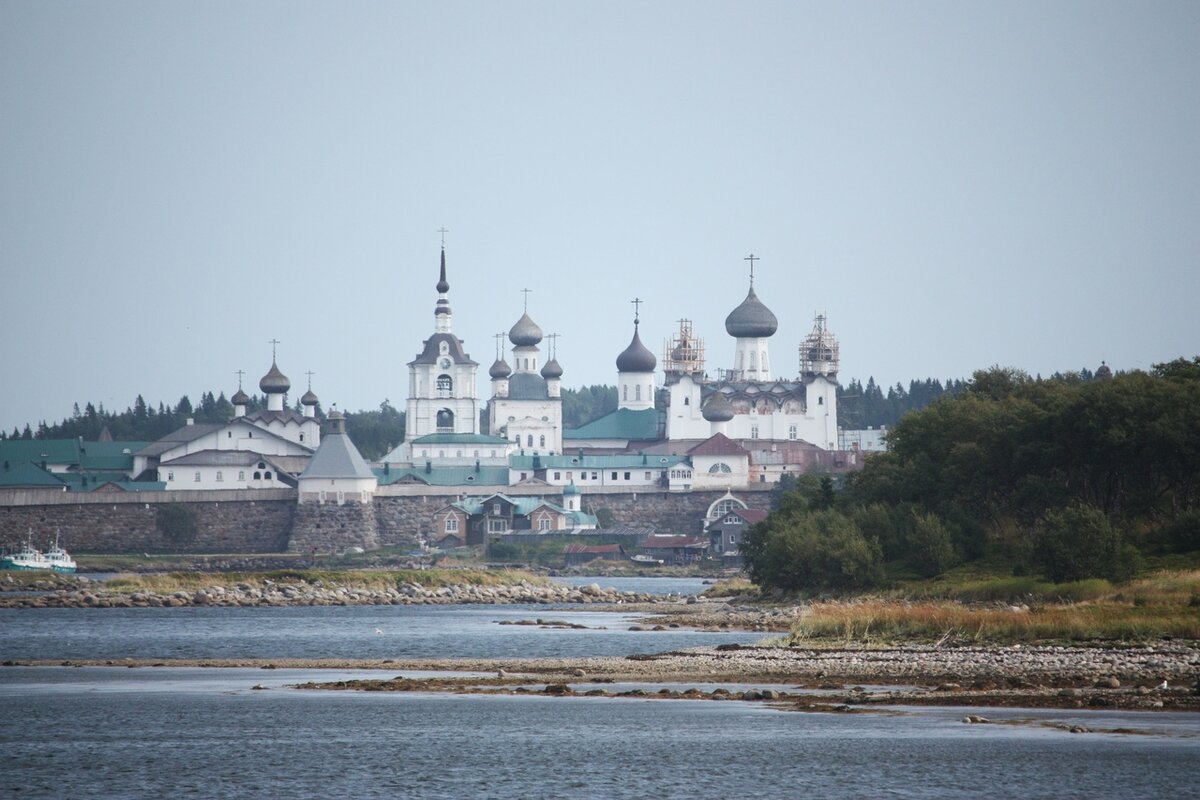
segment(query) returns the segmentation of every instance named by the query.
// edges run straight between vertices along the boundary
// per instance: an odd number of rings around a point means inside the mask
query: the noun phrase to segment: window
[[[166,474],[168,475],[167,480],[170,481],[174,481],[174,475],[173,471],[170,471]]]
[[[459,521],[457,517],[453,515],[449,515],[445,518],[444,531],[447,533],[456,533],[459,528]]]
[[[736,543],[735,538],[735,534],[731,532],[728,536],[728,543],[730,544],[734,544]]]
[[[488,529],[489,533],[505,533],[507,530],[507,523],[505,519],[501,518],[497,519],[488,519]]]
[[[527,446],[531,448],[532,448],[533,444],[533,435],[528,433],[527,438]]]
[[[567,472],[566,473],[566,478],[568,481],[573,480],[573,472],[569,471]]]
[[[623,398],[622,399],[626,401],[628,400],[628,384],[622,387]]]
[[[476,449],[476,450],[473,451],[473,455],[476,459],[480,456],[480,451]]]
[[[551,520],[547,517],[544,516],[539,519],[538,524],[538,531],[546,531],[551,530]]]
[[[689,406],[690,404],[690,398],[686,397],[685,397],[683,401],[683,405],[685,406]]]
[[[227,438],[232,438],[232,431],[227,431]]]
[[[245,471],[244,470],[238,472],[238,481],[240,482],[244,482],[245,480]]]
[[[264,480],[268,480],[268,481],[272,479],[272,473],[268,471],[263,474]]]
[[[554,474],[554,480],[561,480],[561,472],[556,471]]]
[[[731,468],[726,464],[722,462],[719,462],[712,465],[709,470],[709,474],[724,474],[731,473]]]
[[[215,481],[218,482],[223,482],[223,472],[221,471],[217,471],[215,477]]]
[[[501,514],[501,503],[494,503],[492,509],[492,514],[497,516]]]
[[[594,470],[591,474],[591,479],[594,480],[598,480],[598,472]],[[614,476],[615,478],[615,473]]]
[[[757,426],[751,426],[751,439],[757,439],[759,435],[759,430]]]
[[[635,386],[635,400],[640,402],[641,398],[641,388],[640,384]]]
[[[631,479],[631,472],[627,471],[624,474],[624,480],[626,480],[627,481]]]
[[[798,430],[796,425],[790,425],[788,431],[788,438],[791,440],[796,440],[798,437]]]
[[[302,443],[304,440],[304,433],[300,433],[299,435],[299,439]]]
[[[615,481],[618,477],[618,473],[614,471],[611,474],[611,479]]]
[[[257,471],[256,470],[253,474],[253,479],[257,481],[261,479],[261,473]]]
[[[442,398],[448,398],[452,396],[452,378],[448,375],[444,374],[438,376],[436,380],[436,385],[437,397]]]
[[[490,451],[490,457],[495,458],[496,456],[496,452],[494,449]]]
[[[442,409],[437,412],[436,419],[436,425],[439,432],[452,432],[454,428],[454,413],[448,409]]]
[[[445,451],[443,450],[439,450],[438,453],[438,457],[440,458],[444,458],[445,456]]]
[[[261,469],[265,469],[265,463],[260,461],[257,465],[257,468],[261,470]]]
[[[546,444],[546,439],[545,435],[541,435],[539,438],[539,447],[544,448]]]
[[[463,454],[463,450],[456,450],[456,456],[457,458],[461,458]]]
[[[645,480],[649,481],[652,480],[652,472],[650,471],[646,471],[645,474]]]
[[[194,473],[194,482],[200,482],[201,480],[201,473],[198,471]]]

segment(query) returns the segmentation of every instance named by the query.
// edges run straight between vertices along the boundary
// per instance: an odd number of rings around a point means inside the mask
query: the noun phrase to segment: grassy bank
[[[949,587],[926,584],[921,591],[908,590],[892,595],[813,603],[804,609],[787,642],[889,643],[901,640],[967,643],[1072,642],[1103,640],[1133,641],[1169,637],[1200,640],[1200,570],[1156,573],[1118,586],[1100,580],[1057,585],[1015,578],[986,580]]]
[[[520,584],[523,580],[533,584],[547,584],[547,579],[519,570],[436,569],[406,570],[293,569],[262,572],[182,572],[158,574],[118,575],[105,582],[105,587],[116,591],[165,593],[194,590],[217,585],[229,586],[243,584],[258,588],[269,584],[304,583],[372,590],[384,590],[410,583],[433,589],[451,585],[504,586]]]

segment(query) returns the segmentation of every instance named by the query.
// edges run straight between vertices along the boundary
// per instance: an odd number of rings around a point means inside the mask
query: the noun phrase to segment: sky
[[[297,398],[308,373],[325,409],[404,408],[410,362],[431,332],[443,227],[456,332],[480,366],[481,399],[497,341],[521,315],[527,287],[530,317],[557,339],[564,387],[616,382],[615,358],[633,336],[633,298],[641,298],[641,338],[658,354],[682,317],[706,340],[709,372],[730,365],[734,349],[723,319],[747,294],[749,254],[756,254],[755,289],[781,321],[770,346],[776,376],[796,375],[798,345],[821,311],[841,343],[841,376],[890,384],[928,377],[957,378],[997,363],[1041,374],[1099,366],[1132,370],[1200,351],[1200,2],[769,2],[353,2],[0,1],[0,429],[60,420],[88,401],[123,411],[140,394],[154,406],[210,390],[232,395],[242,369],[250,391],[271,365],[271,339]]]

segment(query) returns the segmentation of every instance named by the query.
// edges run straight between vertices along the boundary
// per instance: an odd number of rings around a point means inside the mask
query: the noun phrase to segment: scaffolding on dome
[[[665,373],[686,374],[704,373],[704,340],[693,334],[691,320],[681,318],[677,335],[665,342],[662,362]]]
[[[837,374],[839,366],[839,345],[833,334],[826,326],[827,319],[823,313],[816,316],[813,330],[804,340],[799,347],[800,371],[801,375],[816,374]]]

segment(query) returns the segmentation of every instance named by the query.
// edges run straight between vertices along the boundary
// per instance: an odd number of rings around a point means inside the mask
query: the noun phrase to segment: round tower
[[[750,287],[746,298],[726,318],[725,325],[727,333],[736,339],[734,361],[730,376],[732,380],[758,382],[772,380],[767,340],[778,330],[778,319],[759,299],[754,289],[753,263],[758,258],[752,255],[747,260],[751,261]]]
[[[630,345],[615,359],[618,372],[618,409],[641,410],[654,408],[654,373],[657,363],[655,356],[642,342],[639,335],[639,316],[635,315],[635,329]]]

